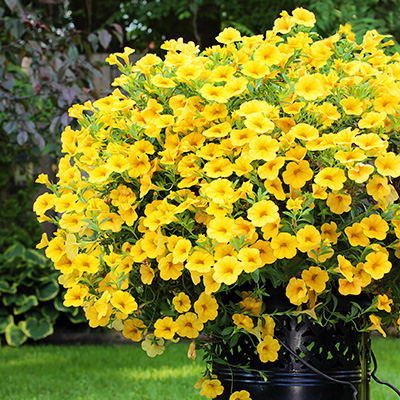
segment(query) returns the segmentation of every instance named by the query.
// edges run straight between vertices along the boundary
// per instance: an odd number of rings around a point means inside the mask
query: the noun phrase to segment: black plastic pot
[[[281,344],[278,360],[274,362],[262,363],[256,353],[254,344],[247,335],[242,335],[234,348],[219,346],[218,350],[222,358],[231,365],[248,365],[253,372],[247,372],[240,368],[235,368],[214,362],[213,371],[224,386],[224,393],[216,399],[221,400],[229,400],[230,394],[235,391],[247,390],[252,400],[370,400],[370,365],[371,353],[370,336],[368,332],[359,332],[354,324],[347,324],[340,322],[332,326],[323,327],[308,318],[302,318],[300,322],[297,318],[284,316],[276,318],[275,336]],[[351,305],[347,300],[343,308]],[[359,321],[360,327],[364,321]]]

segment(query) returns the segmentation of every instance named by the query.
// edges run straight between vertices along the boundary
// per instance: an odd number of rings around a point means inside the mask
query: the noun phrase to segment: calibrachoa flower
[[[400,174],[399,137],[400,109],[400,54],[386,55],[385,50],[392,43],[375,31],[368,32],[360,46],[348,26],[340,28],[337,34],[325,39],[312,31],[315,15],[299,7],[290,16],[285,10],[266,34],[248,37],[233,28],[225,28],[216,39],[220,43],[201,52],[195,44],[172,39],[163,43],[164,58],[148,53],[133,66],[129,60],[132,49],[110,55],[107,62],[120,68],[121,75],[113,81],[113,93],[92,103],[71,106],[69,113],[78,128],[67,127],[61,136],[63,153],[54,184],[43,173],[36,180],[50,190],[37,198],[33,208],[40,222],[51,221],[59,226],[53,238],[42,237],[39,246],[61,274],[59,281],[67,289],[64,306],[83,307],[90,326],[117,326],[127,338],[140,342],[151,357],[164,352],[164,340],[192,339],[188,354],[194,358],[194,343],[203,348],[209,361],[218,357],[221,344],[234,346],[241,335],[250,335],[261,361],[268,364],[279,358],[280,344],[274,337],[276,312],[266,312],[270,287],[280,287],[293,307],[282,312],[301,318],[312,317],[319,323],[356,319],[364,313],[372,314],[365,329],[377,329],[383,333],[390,323],[398,328],[400,298],[399,269],[395,266],[400,255],[400,211],[395,183]],[[335,298],[361,294],[371,297],[371,306],[346,315],[332,308]],[[224,389],[209,367],[198,386],[204,396],[215,399]],[[232,399],[249,399],[251,394],[241,390],[230,395]]]

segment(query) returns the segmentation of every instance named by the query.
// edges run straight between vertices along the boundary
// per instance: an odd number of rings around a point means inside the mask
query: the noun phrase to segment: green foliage
[[[21,345],[29,338],[33,340],[42,339],[52,334],[54,325],[61,312],[66,312],[72,322],[82,322],[83,313],[78,309],[65,308],[62,304],[63,293],[61,293],[57,280],[59,273],[55,271],[51,264],[40,251],[28,249],[19,243],[15,243],[6,250],[0,257],[0,335],[4,336],[5,340],[8,345],[16,347]]]
[[[339,24],[350,24],[358,42],[362,42],[362,38],[366,31],[376,29],[380,34],[391,35],[396,44],[394,48],[395,51],[400,51],[400,21],[397,16],[400,5],[400,0],[354,0],[350,2],[343,0],[320,0],[318,1],[310,1],[304,6],[317,15],[317,22],[316,27],[319,33],[325,36],[332,34]]]

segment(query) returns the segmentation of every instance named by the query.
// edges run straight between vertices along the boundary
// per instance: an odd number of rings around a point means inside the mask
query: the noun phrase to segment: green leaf
[[[9,306],[9,305],[17,303],[20,298],[22,297],[21,295],[13,294],[5,294],[7,295],[3,295],[2,299],[3,303],[5,306]]]
[[[37,297],[33,295],[27,296],[24,295],[22,300],[18,302],[17,301],[17,305],[13,310],[15,315],[19,315],[24,313],[31,309],[31,308],[36,306],[38,305],[38,301]]]
[[[60,297],[56,297],[54,301],[54,305],[55,309],[61,312],[72,314],[74,313],[75,309],[74,307],[67,307],[63,305],[63,302],[61,298]]]
[[[10,284],[6,281],[0,281],[0,292],[8,293],[13,294],[14,294],[17,292],[17,288],[14,286],[10,286]]]
[[[76,324],[83,323],[87,323],[87,319],[82,309],[77,309],[78,312],[76,316],[73,315],[69,316],[69,320],[73,323]]]
[[[222,335],[225,336],[227,336],[231,334],[233,332],[234,328],[232,327],[227,327],[222,331]]]
[[[42,319],[40,320],[32,318],[27,319],[27,320],[20,323],[23,333],[27,336],[35,340],[43,339],[53,333],[53,325],[46,319]]]
[[[58,311],[54,308],[52,304],[47,303],[43,306],[42,306],[40,310],[43,317],[49,321],[53,323],[55,322],[59,315],[59,311]]]
[[[22,330],[20,326],[21,322],[18,326],[14,324],[8,326],[5,331],[5,335],[6,341],[8,345],[14,347],[18,347],[24,343],[27,339],[27,337]]]
[[[4,258],[7,259],[12,259],[16,257],[23,257],[25,254],[25,248],[19,243],[15,243],[15,244],[9,247],[4,253]]]
[[[33,264],[36,264],[42,268],[48,265],[48,259],[39,251],[32,249],[26,249],[25,256],[26,261]]]
[[[11,314],[9,315],[4,317],[0,317],[0,334],[4,333],[5,331],[8,327],[9,326],[14,324],[14,319],[12,315]]]
[[[40,288],[36,288],[36,293],[39,300],[40,301],[47,301],[54,298],[58,294],[59,290],[59,286],[56,280],[51,280],[49,283],[44,286]]]

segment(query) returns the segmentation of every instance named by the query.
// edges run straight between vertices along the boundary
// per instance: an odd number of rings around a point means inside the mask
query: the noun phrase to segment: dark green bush
[[[0,341],[4,341],[11,346],[20,346],[28,339],[37,340],[45,338],[53,333],[53,327],[61,313],[68,316],[69,320],[74,323],[84,322],[85,318],[81,310],[73,308],[68,308],[63,305],[63,298],[64,290],[60,290],[57,280],[59,273],[52,266],[48,259],[43,255],[41,251],[28,249],[18,242],[8,248],[0,257]]]

